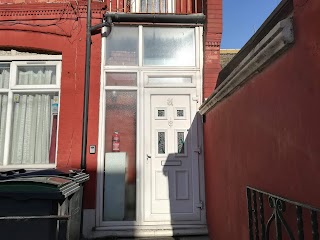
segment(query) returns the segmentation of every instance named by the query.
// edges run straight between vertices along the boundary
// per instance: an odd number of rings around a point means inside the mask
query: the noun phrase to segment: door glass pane
[[[13,115],[11,135],[11,142],[9,164],[47,164],[55,162],[56,144],[58,107],[59,99],[57,93],[33,94],[21,93],[23,94],[14,94],[13,99]]]
[[[158,132],[158,154],[165,154],[166,152],[165,145],[166,147],[165,138],[165,132]]]
[[[138,27],[113,27],[111,34],[107,37],[106,52],[106,64],[109,65],[132,66],[138,65]]]
[[[137,74],[135,73],[106,73],[106,85],[109,86],[137,86]]]
[[[137,91],[111,90],[106,90],[106,97],[105,148],[104,185],[104,204],[103,221],[133,221],[136,217],[136,135],[137,113]]]
[[[194,28],[161,28],[143,27],[143,64],[146,65],[169,66],[195,66],[195,37]]]
[[[184,132],[177,132],[177,139],[178,153],[180,154],[184,154],[184,140],[185,142]]]
[[[18,67],[17,78],[17,85],[41,85],[56,84],[56,67],[54,66],[50,66],[44,65],[46,66],[20,66]]]
[[[6,124],[7,114],[8,96],[5,94],[0,94],[0,165],[4,164],[3,163],[4,146],[5,136]]]
[[[0,64],[0,88],[5,88],[6,90],[9,86],[10,70],[10,65],[8,64]]]

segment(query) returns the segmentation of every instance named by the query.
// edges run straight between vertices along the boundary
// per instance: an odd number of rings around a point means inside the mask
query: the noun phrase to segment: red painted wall
[[[0,20],[15,21],[16,24],[10,25],[0,24],[0,49],[15,49],[19,51],[50,53],[54,52],[62,55],[62,70],[59,127],[58,140],[58,150],[57,161],[58,167],[68,167],[79,168],[81,155],[82,121],[85,57],[86,5],[84,0],[77,1],[53,0],[48,4],[43,0],[8,0],[4,5],[0,0]],[[206,97],[214,87],[220,66],[219,61],[219,51],[222,27],[222,0],[208,0],[206,9],[207,23],[205,28],[204,79],[204,89]],[[88,137],[88,145],[98,145],[99,98],[100,94],[101,37],[99,34],[92,37],[91,75]],[[97,155],[87,154],[87,170],[90,175],[90,181],[86,184],[84,198],[85,208],[95,208],[96,182]],[[129,180],[134,181],[135,173],[134,169],[135,161],[133,141],[129,136],[123,136],[122,141],[131,143],[126,146],[131,155]],[[101,23],[103,3],[92,3],[94,24]],[[111,136],[107,136],[106,142],[110,142]],[[181,13],[191,9],[180,9]],[[134,127],[130,129],[131,133],[135,131]]]
[[[320,2],[316,0],[294,1],[294,21],[295,45],[275,61],[261,73],[257,75],[246,84],[218,105],[207,114],[204,133],[205,143],[205,156],[207,220],[210,234],[213,239],[249,239],[248,232],[246,194],[247,185],[320,208],[320,180],[319,176],[320,162],[320,113],[319,109],[320,95],[320,83],[319,79],[320,67],[320,29],[315,23],[320,23]]]
[[[84,11],[79,12],[77,16],[70,13],[62,15],[59,12],[55,15],[49,12],[40,12],[42,10],[49,10],[69,9],[71,5],[60,4],[50,4],[50,8],[47,4],[29,5],[0,5],[0,13],[1,20],[6,20],[15,17],[17,22],[31,24],[39,24],[44,25],[50,23],[57,23],[52,26],[27,26],[23,24],[19,24],[11,26],[0,26],[0,49],[16,49],[22,51],[51,53],[52,52],[62,54],[62,70],[61,85],[60,108],[57,163],[58,167],[65,167],[80,168],[82,128],[83,99],[84,85],[86,20]],[[97,35],[92,38],[91,78],[90,89],[90,95],[88,137],[88,145],[98,145],[98,126],[99,110],[101,55],[101,36]],[[96,155],[87,154],[87,169],[90,174],[90,181],[86,184],[85,191],[85,208],[95,208],[95,199],[87,196],[95,196],[96,188],[96,165],[97,167]],[[99,14],[95,13],[93,16],[93,25],[101,22]],[[99,6],[94,6],[94,11],[98,12]],[[40,10],[38,12],[32,11],[35,9]],[[1,11],[5,9],[4,15]],[[44,18],[48,20],[39,20]]]

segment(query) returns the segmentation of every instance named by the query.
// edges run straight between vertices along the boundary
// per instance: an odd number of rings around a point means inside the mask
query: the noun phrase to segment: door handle
[[[146,153],[147,161],[146,163],[148,164],[149,160],[151,157],[151,155],[147,154]]]

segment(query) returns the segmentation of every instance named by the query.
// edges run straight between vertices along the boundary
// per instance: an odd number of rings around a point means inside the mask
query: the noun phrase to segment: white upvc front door
[[[155,222],[185,224],[201,220],[201,209],[199,167],[199,149],[198,142],[199,134],[198,130],[199,123],[196,116],[197,110],[197,96],[195,88],[146,88],[145,91],[145,150],[144,167],[145,171],[144,188],[144,222]]]

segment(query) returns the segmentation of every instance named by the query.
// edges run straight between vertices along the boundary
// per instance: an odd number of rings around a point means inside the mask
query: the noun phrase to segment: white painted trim
[[[199,103],[202,103],[203,101],[203,66],[204,56],[203,35],[203,27],[201,26],[202,27],[198,27],[199,30],[198,35],[199,33],[199,46],[200,44],[199,50],[200,54],[199,55],[199,65],[200,71],[199,75],[197,79],[198,79],[197,86],[199,94]]]
[[[139,35],[138,44],[138,64],[139,68],[142,68],[143,66],[143,53],[144,55],[143,48],[143,27],[144,26],[140,25],[138,27],[138,37]]]
[[[270,64],[294,42],[293,23],[291,18],[288,18],[281,21],[261,40],[241,62],[229,75],[200,107],[200,112],[202,115],[207,113],[209,111],[225,98],[231,94],[235,91],[242,85],[246,82],[250,80],[256,74],[260,72]]]
[[[117,69],[121,70],[121,69],[125,70],[129,70],[133,71],[137,70],[152,71],[186,71],[195,71],[199,70],[199,67],[193,66],[153,66],[140,66],[142,67],[136,66],[116,66],[106,65],[108,66],[104,66],[105,70],[117,70]]]
[[[1,166],[0,170],[13,169],[21,168],[28,169],[39,169],[50,168],[54,168],[56,167],[56,163],[54,164],[27,164],[11,165]]]
[[[20,55],[4,56],[0,56],[0,62],[5,61],[29,61],[27,60],[34,61],[61,61],[62,59],[62,55],[34,55],[30,54],[32,55]]]
[[[130,90],[134,91],[138,90],[138,87],[124,86],[108,86],[104,88],[106,89],[104,90],[120,90],[118,91],[125,90]]]
[[[101,62],[100,85],[100,90],[99,113],[99,122],[98,141],[97,164],[97,185],[96,204],[95,217],[96,223],[95,221],[95,226],[100,226],[102,222],[103,204],[104,186],[103,188],[104,180],[103,182],[104,176],[104,136],[105,128],[104,124],[105,118],[105,108],[104,110],[105,102],[105,88],[104,90],[105,82],[105,76],[104,67],[106,60],[106,37],[102,37],[101,44]],[[102,35],[108,30],[105,26],[102,30]]]
[[[102,228],[97,228],[93,231],[92,236],[96,238],[99,237],[133,237],[141,238],[144,237],[161,237],[184,236],[192,236],[207,235],[208,233],[207,227],[204,225],[194,226],[196,225],[191,225],[179,228],[175,226],[169,226],[161,225],[161,227],[157,226],[153,226],[148,228],[144,228],[137,226],[132,229],[117,229],[119,230],[105,228],[101,227]]]

